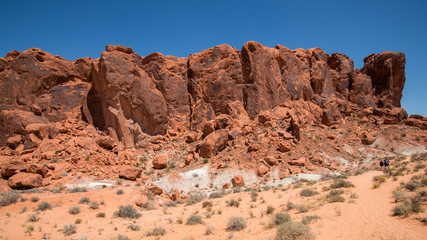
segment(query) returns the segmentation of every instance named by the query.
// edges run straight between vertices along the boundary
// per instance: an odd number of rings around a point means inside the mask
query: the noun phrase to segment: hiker
[[[385,158],[384,161],[384,168],[385,168],[389,169],[390,161],[388,158]]]

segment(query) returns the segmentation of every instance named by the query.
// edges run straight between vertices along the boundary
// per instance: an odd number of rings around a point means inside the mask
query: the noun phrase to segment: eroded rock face
[[[115,149],[119,146],[130,148],[136,146],[145,146],[150,136],[165,135],[175,136],[188,130],[200,131],[207,121],[215,121],[214,129],[224,129],[231,125],[237,129],[244,127],[250,118],[254,118],[263,112],[282,106],[297,108],[306,115],[305,122],[311,121],[333,126],[356,109],[399,108],[405,77],[405,54],[386,52],[366,57],[364,69],[355,71],[353,61],[343,54],[335,53],[329,55],[319,48],[291,50],[281,45],[270,48],[255,42],[247,42],[240,51],[226,44],[214,47],[191,55],[187,58],[178,58],[155,53],[142,58],[129,47],[108,45],[99,59],[85,58],[70,61],[35,48],[29,49],[23,52],[13,51],[0,60],[0,145],[23,151],[35,149],[46,140],[60,134],[71,133],[75,122],[84,121],[105,132],[108,138],[96,140],[105,149]],[[384,111],[385,123],[399,123],[408,117],[404,114]],[[300,137],[299,128],[304,126],[304,122],[291,121],[290,128],[297,141]],[[58,128],[53,123],[71,120],[69,126]],[[45,125],[45,129],[27,129],[28,125],[37,126]],[[407,120],[408,124],[420,125]]]
[[[364,59],[365,64],[362,71],[372,79],[373,91],[378,100],[377,105],[379,107],[386,107],[390,108],[395,107],[400,107],[400,102],[402,95],[402,93],[406,78],[405,73],[406,58],[404,54],[399,52],[385,52],[378,54],[371,54]]]

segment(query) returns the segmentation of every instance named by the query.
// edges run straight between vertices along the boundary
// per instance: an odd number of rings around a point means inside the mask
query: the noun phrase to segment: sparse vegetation
[[[104,212],[100,212],[98,213],[97,213],[96,217],[99,218],[105,218],[106,214]]]
[[[212,199],[216,198],[220,198],[224,196],[225,194],[225,192],[223,191],[218,191],[211,193],[209,196],[209,198],[213,198]]]
[[[202,193],[198,192],[196,193],[190,194],[190,195],[186,200],[186,205],[190,205],[200,202],[204,199],[205,199],[205,195]]]
[[[410,191],[414,191],[423,185],[419,182],[415,181],[411,181],[407,183],[406,183],[404,187],[408,190]]]
[[[273,220],[274,225],[278,225],[277,226],[287,222],[291,221],[291,218],[289,214],[285,213],[276,213],[274,216],[274,222]]]
[[[39,211],[51,210],[52,208],[50,204],[46,202],[42,201],[38,206],[36,210]]]
[[[310,224],[313,220],[319,219],[321,218],[317,215],[312,215],[308,216],[304,216],[302,219],[302,223],[306,225]]]
[[[347,188],[354,187],[354,185],[349,181],[342,179],[335,179],[333,183],[330,186],[330,188],[335,188],[333,189],[340,188]]]
[[[398,205],[392,209],[393,215],[396,216],[408,217],[410,215],[416,213],[423,212],[423,210],[418,203],[410,203],[409,201],[405,201],[405,202]]]
[[[205,201],[202,203],[202,207],[204,208],[208,207],[212,207],[213,205],[211,201]]]
[[[272,214],[274,212],[275,208],[273,206],[269,205],[268,204],[266,211],[267,214]]]
[[[99,203],[96,201],[92,201],[89,206],[89,208],[94,209],[94,210],[99,208]]]
[[[64,225],[63,232],[63,234],[67,236],[76,233],[77,226],[74,224],[67,224],[69,225]]]
[[[307,226],[302,223],[298,222],[288,222],[283,224],[278,227],[276,235],[275,240],[307,240],[314,239],[314,235],[311,231],[310,227]]]
[[[87,192],[87,188],[85,187],[76,187],[72,188],[68,191],[71,193],[83,192]]]
[[[79,200],[79,204],[88,204],[90,201],[88,197],[83,197]]]
[[[127,227],[133,231],[139,231],[141,229],[140,225],[132,224]]]
[[[117,190],[116,194],[119,195],[125,194],[123,193],[125,192],[121,189]]]
[[[31,222],[36,222],[40,219],[39,218],[36,214],[32,214],[28,217],[28,221]]]
[[[72,206],[70,207],[68,212],[71,214],[75,215],[79,213],[80,213],[80,207],[78,206]]]
[[[41,199],[38,198],[40,197],[35,196],[31,197],[30,201],[31,199],[31,202],[37,202]]]
[[[147,233],[147,236],[164,236],[162,235],[166,234],[166,229],[163,227],[155,227],[153,230]]]
[[[309,211],[309,208],[307,206],[303,205],[298,205],[294,207],[298,210],[299,213],[304,213]]]
[[[203,223],[202,218],[201,216],[197,215],[193,215],[195,214],[191,215],[187,218],[187,223],[185,224],[190,225],[202,224]]]
[[[119,207],[119,210],[114,213],[114,216],[117,217],[124,218],[137,219],[141,217],[141,215],[132,205],[128,205],[124,206],[123,205]]]
[[[20,195],[19,193],[15,191],[10,191],[12,192],[7,192],[2,194],[2,199],[0,201],[0,206],[7,206],[13,203],[16,203],[20,197]]]
[[[342,190],[331,190],[326,196],[326,197],[330,203],[337,202],[345,202],[345,198],[340,195],[344,193],[344,191]]]
[[[307,197],[315,196],[315,195],[319,194],[319,192],[309,189],[305,189],[300,192],[300,196]]]
[[[246,220],[244,218],[240,217],[231,217],[228,222],[226,230],[229,231],[239,231],[245,229],[247,226]]]
[[[237,209],[240,205],[240,202],[234,199],[231,199],[228,203],[227,205],[231,207],[237,207]]]

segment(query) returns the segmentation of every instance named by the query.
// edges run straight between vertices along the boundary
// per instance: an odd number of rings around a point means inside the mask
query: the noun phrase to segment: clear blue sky
[[[98,58],[107,44],[121,44],[131,47],[142,56],[155,52],[182,57],[218,45],[225,43],[240,49],[246,41],[254,40],[270,47],[280,44],[292,49],[320,47],[328,53],[339,52],[346,54],[355,61],[355,67],[359,68],[363,67],[363,58],[372,53],[379,53],[383,51],[398,51],[406,53],[406,81],[402,101],[403,107],[411,114],[418,113],[427,117],[427,1],[422,0],[354,1],[302,1],[270,1],[266,0],[226,1],[141,1],[52,1],[1,1],[0,8],[0,56],[5,56],[7,52],[15,49],[21,51],[35,46],[56,55],[60,55],[70,60],[82,57]]]

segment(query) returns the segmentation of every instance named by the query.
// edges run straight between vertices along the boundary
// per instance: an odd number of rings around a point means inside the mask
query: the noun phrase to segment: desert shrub
[[[128,205],[124,206],[123,205],[119,207],[119,210],[114,213],[114,216],[117,217],[124,218],[137,219],[141,217],[141,215],[132,205]]]
[[[94,210],[99,208],[99,203],[96,201],[92,201],[89,206],[89,208],[94,209]]]
[[[309,216],[304,216],[302,219],[302,223],[306,225],[310,224],[313,220],[318,219],[319,219],[321,218],[317,215],[311,215]]]
[[[31,202],[37,202],[41,199],[38,198],[40,197],[34,196],[32,197],[31,198]]]
[[[12,192],[9,192],[2,194],[2,199],[0,201],[0,206],[7,206],[13,203],[16,203],[20,197],[20,195],[19,193],[15,191],[10,191]]]
[[[427,165],[425,164],[419,163],[421,164],[417,164],[414,168],[414,170],[418,171],[418,170],[426,168]]]
[[[421,184],[424,186],[427,186],[427,177],[423,177],[421,180]]]
[[[295,206],[293,202],[287,202],[286,206],[288,211],[293,209]]]
[[[240,206],[240,202],[234,199],[232,199],[228,202],[228,206],[233,207],[239,207]]]
[[[307,226],[302,223],[298,222],[287,222],[278,227],[276,235],[275,240],[307,240],[314,239],[314,235],[311,231],[310,227]]]
[[[76,219],[75,222],[75,224],[80,224],[82,221],[82,219]]]
[[[195,214],[191,215],[187,218],[187,223],[185,224],[190,225],[202,224],[203,223],[202,218],[201,216],[197,215],[193,215]]]
[[[32,214],[28,217],[28,221],[31,222],[36,222],[40,219],[39,218],[36,214]]]
[[[407,183],[406,183],[404,187],[408,190],[411,191],[413,191],[419,188],[420,186],[421,188],[421,183],[420,183],[416,181],[411,181]]]
[[[205,230],[205,235],[208,235],[213,234],[211,233],[215,230],[214,227],[213,227],[210,225],[208,225]]]
[[[319,192],[309,189],[305,189],[300,192],[300,196],[307,197],[309,197],[319,194]]]
[[[280,225],[287,222],[291,221],[291,218],[289,214],[285,213],[276,213],[274,216],[274,224],[276,225]]]
[[[337,202],[345,202],[345,198],[340,195],[344,193],[344,191],[342,190],[331,190],[326,196],[326,197],[330,203]]]
[[[418,203],[410,203],[409,201],[405,201],[405,202],[396,206],[392,209],[393,215],[394,216],[398,216],[407,217],[412,214],[422,212],[423,210]]]
[[[153,230],[147,233],[147,236],[162,236],[166,233],[166,229],[162,227],[155,227]]]
[[[117,190],[116,194],[119,195],[125,194],[123,193],[125,192],[121,189]]]
[[[50,204],[46,202],[42,201],[38,206],[36,210],[39,211],[51,210],[52,208]]]
[[[78,206],[73,206],[71,207],[70,207],[68,212],[71,214],[75,215],[76,214],[80,213],[80,207]]]
[[[256,191],[252,191],[251,194],[251,200],[252,202],[256,202],[257,201],[258,193]]]
[[[105,214],[106,215],[104,212],[101,212],[97,213],[96,217],[99,218],[105,218]]]
[[[141,229],[140,225],[132,224],[127,227],[133,231],[139,231]]]
[[[220,198],[224,196],[225,194],[225,192],[223,191],[218,191],[211,193],[209,196],[209,198],[213,199],[216,198]]]
[[[205,199],[205,195],[202,193],[197,192],[197,193],[190,194],[190,195],[186,200],[186,205],[190,205],[200,202],[204,199]]]
[[[407,200],[408,198],[409,200],[409,195],[404,192],[400,191],[393,191],[393,197],[395,200],[395,202],[402,202]]]
[[[124,235],[119,234],[116,239],[115,237],[114,240],[117,240],[115,239],[120,240],[132,240],[130,238]]]
[[[68,191],[71,193],[83,192],[87,192],[87,188],[85,187],[76,187],[72,188]]]
[[[83,197],[79,200],[79,204],[88,204],[90,201],[88,197]]]
[[[274,212],[275,208],[273,206],[269,205],[268,204],[266,211],[267,214],[272,214]]]
[[[300,213],[304,213],[309,211],[309,208],[307,206],[303,205],[298,205],[295,207],[299,212]]]
[[[70,235],[76,233],[77,226],[74,224],[67,224],[69,225],[64,225],[63,232],[64,235]]]
[[[333,183],[332,183],[330,187],[333,188],[349,188],[354,186],[351,182],[343,179],[335,179]]]
[[[202,203],[202,207],[204,208],[208,207],[212,207],[213,205],[211,201],[205,201]]]
[[[242,230],[247,227],[247,224],[245,219],[241,217],[231,217],[228,222],[227,225],[227,231],[238,231]]]

